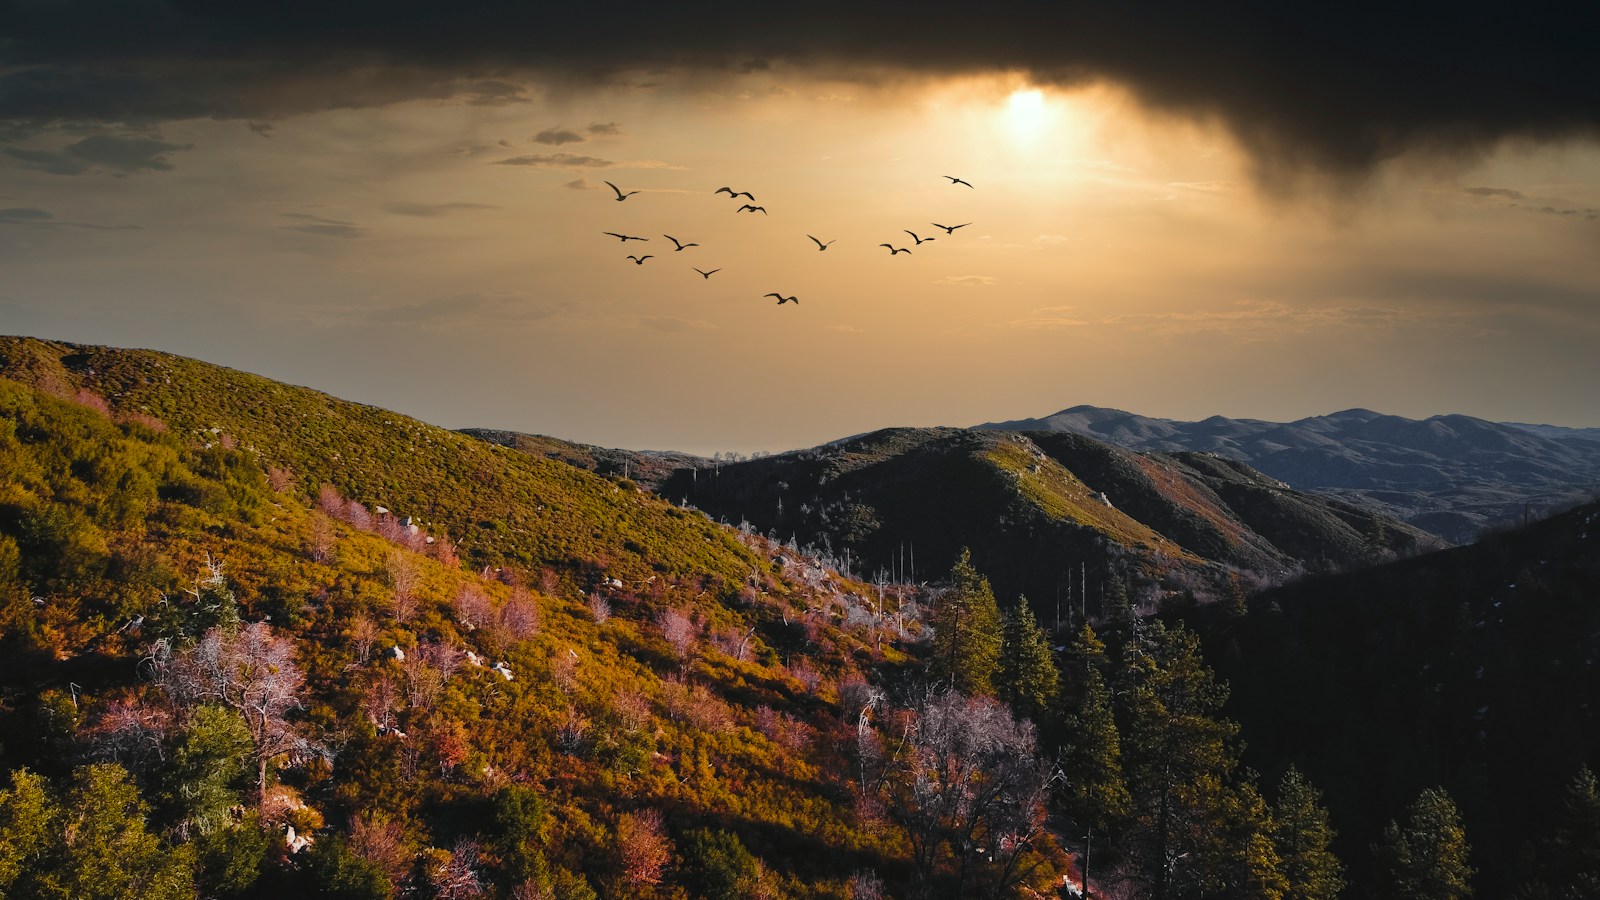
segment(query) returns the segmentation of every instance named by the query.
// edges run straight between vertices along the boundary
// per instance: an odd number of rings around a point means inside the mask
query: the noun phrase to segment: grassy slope
[[[542,784],[551,807],[551,861],[603,880],[611,864],[610,829],[621,811],[652,806],[668,811],[675,837],[696,824],[734,827],[767,862],[784,896],[839,896],[846,874],[858,864],[894,873],[906,849],[896,830],[860,824],[849,806],[834,705],[838,680],[895,654],[860,629],[842,631],[825,609],[850,588],[824,573],[773,562],[770,550],[655,499],[558,463],[531,459],[388,413],[189,360],[25,341],[0,344],[5,373],[65,394],[89,384],[119,408],[168,417],[165,434],[0,378],[0,570],[10,543],[15,572],[0,571],[4,763],[59,772],[83,740],[40,718],[52,693],[74,684],[85,723],[109,699],[148,691],[136,674],[141,645],[175,615],[207,557],[221,560],[247,619],[267,618],[293,636],[308,679],[309,719],[338,751],[333,771],[285,776],[337,831],[354,815],[378,812],[402,823],[410,847],[446,847],[463,835],[491,843],[483,799],[508,779]],[[416,509],[457,536],[483,562],[510,565],[508,580],[534,579],[542,626],[531,640],[509,642],[462,626],[450,601],[469,588],[503,607],[514,589],[326,519],[302,488],[326,482],[403,513]],[[439,642],[506,659],[518,676],[510,683],[484,669],[462,667],[429,708],[401,706],[397,721],[409,739],[376,732],[361,709],[379,678],[407,678],[401,663],[376,657],[360,663],[351,628],[362,617],[379,623],[376,647]],[[651,622],[656,611],[689,609],[707,634],[751,635],[749,656],[740,661],[704,643],[682,661]],[[603,625],[588,615],[581,594],[601,572],[628,582],[611,597],[616,613]],[[395,559],[418,573],[416,617],[402,621],[393,614]],[[269,464],[293,469],[300,486],[274,493],[263,472]],[[332,534],[330,554],[313,560],[320,530]],[[679,896],[673,879],[638,896]],[[762,705],[775,711],[777,730],[760,719]],[[239,445],[224,449],[213,425]]]

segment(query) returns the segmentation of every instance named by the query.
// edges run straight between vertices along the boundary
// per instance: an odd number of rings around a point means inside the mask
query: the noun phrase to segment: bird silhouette
[[[725,192],[729,194],[731,199],[736,199],[741,196],[748,198],[753,203],[755,199],[752,194],[746,191],[736,192],[729,187],[724,186],[713,193],[719,194]]]
[[[784,297],[778,293],[768,293],[763,295],[763,298],[768,297],[772,297],[777,298],[778,306],[788,302],[794,302],[798,306],[798,300],[797,296]]]
[[[624,243],[629,240],[647,241],[648,238],[633,236],[611,232],[602,232],[607,235],[617,237]]]
[[[630,255],[627,258],[635,262],[636,265],[642,265],[644,261],[654,257],[650,255],[646,255],[642,257]]]
[[[930,223],[937,227],[945,230],[948,235],[952,235],[954,230],[965,227],[973,223],[964,223],[960,225],[952,226],[947,226],[936,223]]]
[[[807,234],[806,236],[815,242],[818,246],[819,251],[825,251],[830,244],[836,241],[829,241],[825,243],[813,236]]]
[[[608,181],[603,181],[618,195],[615,199],[619,202],[626,200],[630,196],[641,192],[639,191],[632,191],[625,193],[620,190],[616,185]]]
[[[698,243],[683,243],[673,236],[664,234],[663,236],[672,241],[675,245],[675,251],[681,251],[686,248],[700,246]]]
[[[761,211],[764,215],[768,213],[763,206],[757,206],[749,204],[745,204],[739,208],[736,212],[751,211]]]
[[[877,246],[879,246],[887,248],[891,250],[891,256],[903,252],[909,254],[911,251],[907,248],[896,248],[887,243],[883,243]]]
[[[944,177],[950,180],[954,186],[954,184],[961,184],[971,188],[974,186],[962,179],[952,176],[945,175]]]
[[[924,242],[936,240],[931,237],[925,239],[921,238],[916,234],[908,230],[903,231],[912,237],[918,246]]]
[[[711,275],[722,270],[720,268],[708,271],[704,271],[694,267],[690,267],[695,271],[700,274],[706,279],[708,280]]]

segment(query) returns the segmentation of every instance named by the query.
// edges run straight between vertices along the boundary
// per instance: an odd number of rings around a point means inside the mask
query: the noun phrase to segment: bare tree
[[[389,551],[386,562],[386,570],[393,593],[392,605],[395,619],[402,623],[409,621],[416,613],[416,589],[420,582],[420,575],[413,559],[406,553],[397,549]]]
[[[951,871],[953,895],[966,897],[999,897],[1030,878],[1040,866],[1051,862],[1054,848],[1044,827],[1045,804],[1054,769],[1037,759],[1033,724],[1015,719],[1004,705],[990,698],[970,698],[952,690],[927,694],[916,703],[916,718],[905,731],[906,747],[888,781],[889,807],[910,836],[918,888],[925,894],[936,893],[935,875],[942,863]]]
[[[671,846],[665,834],[661,812],[654,809],[646,809],[636,813],[624,813],[619,819],[615,833],[619,867],[625,880],[632,885],[654,885],[661,881],[665,868],[671,857]]]
[[[664,637],[673,648],[681,661],[686,661],[693,650],[698,638],[698,628],[690,616],[683,610],[676,608],[669,608],[662,611],[655,617]]]
[[[456,620],[468,631],[476,630],[492,623],[495,612],[493,606],[487,595],[477,586],[468,584],[462,586],[456,595],[452,604]]]
[[[372,649],[375,645],[380,633],[376,624],[364,614],[356,617],[352,622],[350,632],[351,641],[356,651],[357,662],[364,665],[369,661]]]
[[[253,741],[252,759],[256,765],[258,802],[265,798],[270,761],[290,753],[317,753],[321,750],[300,735],[288,717],[302,706],[299,696],[305,677],[294,660],[292,641],[276,635],[268,624],[257,621],[231,631],[212,627],[192,648],[177,650],[165,639],[153,646],[150,661],[155,681],[174,704],[185,708],[213,702],[238,711],[244,717]]]

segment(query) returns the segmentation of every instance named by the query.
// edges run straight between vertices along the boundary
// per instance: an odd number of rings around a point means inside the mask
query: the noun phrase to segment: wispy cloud
[[[949,275],[935,280],[931,283],[937,285],[968,286],[991,286],[997,284],[997,278],[993,276],[981,275]]]
[[[174,152],[192,149],[193,144],[175,144],[152,138],[138,137],[129,138],[106,134],[96,134],[67,145],[58,151],[8,147],[2,152],[27,168],[65,176],[75,176],[90,173],[105,173],[119,176],[150,171],[169,171],[174,168],[167,156]]]
[[[486,210],[500,208],[496,205],[470,202],[450,202],[433,204],[402,202],[391,202],[384,207],[390,212],[399,215],[430,218],[443,216],[455,212],[475,210]]]
[[[584,135],[572,130],[559,127],[554,127],[541,130],[530,139],[536,143],[555,146],[569,144],[584,143],[586,139]]]
[[[356,223],[342,220],[332,219],[301,213],[282,213],[282,217],[294,220],[295,224],[279,226],[283,229],[324,237],[353,238],[363,236],[369,229]]]
[[[613,161],[596,157],[563,153],[556,153],[547,155],[527,155],[503,159],[495,162],[494,165],[549,168],[608,168],[617,165]]]
[[[618,123],[614,122],[608,122],[604,123],[596,122],[587,126],[586,130],[591,136],[602,137],[622,137],[624,133]]]
[[[1502,198],[1512,200],[1521,200],[1524,196],[1520,191],[1504,188],[1479,186],[1463,188],[1461,192],[1475,197],[1492,198]]]
[[[71,228],[97,230],[138,230],[140,226],[131,224],[115,225],[60,220],[47,210],[25,207],[0,209],[0,225],[8,225],[50,229],[55,228]]]

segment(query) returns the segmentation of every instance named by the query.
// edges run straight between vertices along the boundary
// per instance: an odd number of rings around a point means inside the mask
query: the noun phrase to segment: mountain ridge
[[[1063,432],[1081,434],[1135,450],[1204,452],[1242,461],[1301,490],[1312,491],[1367,505],[1458,543],[1470,541],[1482,528],[1525,516],[1530,507],[1553,508],[1588,499],[1600,485],[1600,441],[1591,440],[1582,429],[1497,423],[1459,414],[1444,414],[1418,420],[1357,408],[1285,422],[1215,416],[1195,422],[1153,418],[1115,409],[1078,405],[1042,418],[982,423],[975,430]]]

